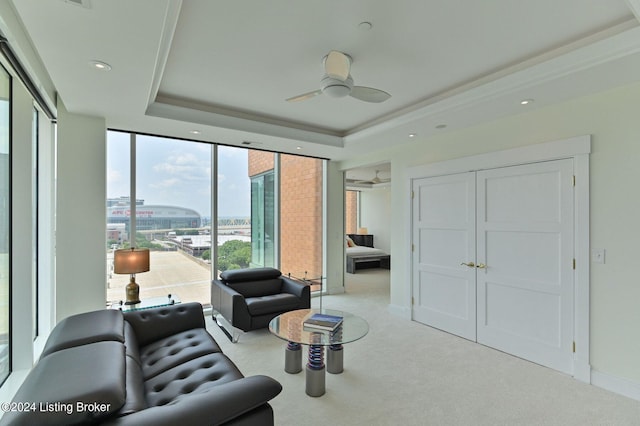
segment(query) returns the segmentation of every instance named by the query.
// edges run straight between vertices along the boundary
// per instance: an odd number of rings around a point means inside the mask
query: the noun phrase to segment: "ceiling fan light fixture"
[[[317,96],[321,94],[326,94],[333,98],[340,98],[349,96],[362,101],[373,103],[383,102],[390,98],[390,94],[382,90],[374,88],[362,86],[354,86],[354,81],[350,74],[351,57],[341,52],[335,51],[331,51],[323,60],[325,73],[321,81],[320,89],[309,92],[286,99],[287,102],[297,102],[309,99]]]
[[[341,81],[330,76],[326,76],[321,82],[322,86],[322,92],[327,95],[336,98],[345,97],[350,94],[353,86],[353,80],[349,75],[345,81]]]
[[[331,86],[326,86],[323,90],[324,93],[332,97],[336,98],[345,97],[350,93],[350,89],[348,86],[342,85],[329,85]]]

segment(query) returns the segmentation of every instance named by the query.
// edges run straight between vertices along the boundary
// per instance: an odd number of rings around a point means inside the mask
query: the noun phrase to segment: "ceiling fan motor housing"
[[[345,97],[349,95],[352,89],[353,85],[353,78],[349,75],[345,81],[333,78],[327,75],[325,75],[321,81],[321,89],[323,93],[335,98]]]

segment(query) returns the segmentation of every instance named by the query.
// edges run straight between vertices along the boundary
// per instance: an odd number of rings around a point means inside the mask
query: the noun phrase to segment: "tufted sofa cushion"
[[[145,386],[149,406],[160,406],[168,404],[184,396],[220,385],[220,384],[243,378],[243,376],[234,364],[224,355],[220,353],[203,356],[184,363],[166,371],[146,381]]]
[[[181,304],[158,308],[139,311],[131,311],[123,313],[124,318],[132,326],[140,346],[142,347],[166,337],[174,335],[188,329],[192,329],[205,328],[204,318],[202,314],[202,306],[198,303],[185,303]]]
[[[222,352],[220,348],[208,332],[204,329],[191,329],[159,340],[141,348],[140,349],[140,358],[143,375],[146,380],[176,366],[203,355],[211,353],[217,353]]]

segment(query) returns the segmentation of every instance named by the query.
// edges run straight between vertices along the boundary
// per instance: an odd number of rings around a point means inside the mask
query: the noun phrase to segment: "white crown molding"
[[[158,95],[159,89],[171,48],[172,41],[176,30],[182,5],[182,0],[169,0],[166,7],[165,19],[164,20],[155,64],[151,81],[151,86],[149,90],[148,105],[153,103]]]
[[[149,105],[145,113],[146,115],[230,129],[242,131],[259,135],[266,135],[299,141],[303,141],[336,147],[343,147],[343,140],[340,135],[332,134],[323,129],[316,129],[265,117],[258,116],[238,111],[231,111],[213,106],[203,105],[188,101],[162,96],[158,96],[155,102]]]
[[[553,80],[640,52],[640,28],[636,19],[632,19],[574,43],[560,48],[452,90],[428,99],[420,103],[396,112],[393,116],[388,116],[350,132],[345,137],[345,146],[350,142],[362,139],[415,121],[437,116],[454,111],[479,105],[490,100]]]

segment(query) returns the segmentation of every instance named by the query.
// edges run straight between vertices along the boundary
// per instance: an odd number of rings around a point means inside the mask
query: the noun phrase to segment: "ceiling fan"
[[[373,179],[369,180],[357,180],[353,183],[362,184],[377,184],[390,182],[390,178],[385,179],[381,179],[378,175],[379,175],[379,170],[376,170],[375,176]]]
[[[377,103],[382,102],[390,98],[390,94],[382,90],[369,87],[359,86],[354,86],[353,79],[350,74],[350,68],[352,61],[351,57],[341,52],[335,51],[330,51],[323,59],[323,65],[325,70],[325,74],[321,80],[321,88],[316,90],[286,99],[287,101],[292,102],[302,101],[323,94],[337,98],[344,97],[348,95],[357,99],[367,102]]]

